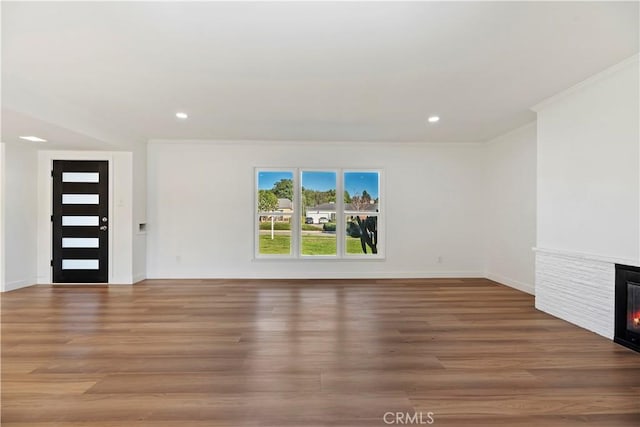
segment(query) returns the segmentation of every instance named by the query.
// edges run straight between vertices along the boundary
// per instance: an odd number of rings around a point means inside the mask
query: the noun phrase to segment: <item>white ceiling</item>
[[[481,3],[477,2],[343,3],[68,2],[62,3],[2,2],[2,138],[6,143],[25,133],[48,138],[47,125],[106,141],[134,139],[200,139],[465,142],[487,140],[535,119],[529,107],[638,52],[639,48],[639,2],[583,2]],[[182,123],[173,116],[178,109],[190,113],[190,118]],[[426,118],[433,113],[443,117],[437,125],[426,125]],[[55,134],[61,144],[66,136]]]

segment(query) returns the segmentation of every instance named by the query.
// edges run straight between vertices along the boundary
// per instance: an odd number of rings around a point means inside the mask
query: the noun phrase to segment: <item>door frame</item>
[[[114,215],[114,155],[110,152],[100,152],[56,151],[54,152],[40,152],[38,165],[39,169],[38,175],[43,177],[38,188],[38,201],[45,206],[39,206],[38,210],[40,218],[38,222],[38,283],[53,284],[53,270],[50,264],[53,256],[53,229],[51,219],[53,212],[53,180],[51,176],[54,160],[108,161],[108,215],[109,219],[108,238],[108,280],[106,284],[112,284],[114,264],[114,231],[117,230],[118,220]],[[95,285],[104,286],[105,283],[67,283],[63,285]],[[45,265],[47,273],[44,275]]]

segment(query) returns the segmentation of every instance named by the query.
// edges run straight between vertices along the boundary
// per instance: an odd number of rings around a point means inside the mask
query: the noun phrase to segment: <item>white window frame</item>
[[[385,250],[386,234],[385,219],[386,210],[384,205],[385,199],[384,170],[380,168],[341,168],[329,167],[325,168],[311,167],[254,167],[253,191],[254,251],[254,260],[281,260],[352,261],[381,260],[385,259]],[[302,231],[301,227],[302,209],[302,172],[336,172],[336,255],[301,255],[301,247]],[[292,172],[294,193],[293,208],[290,221],[291,227],[291,241],[289,254],[260,254],[260,216],[282,214],[278,212],[258,212],[258,185],[260,172]],[[378,174],[378,212],[359,212],[377,216],[377,229],[378,233],[377,248],[377,254],[346,254],[346,216],[357,212],[344,210],[344,174],[350,172],[366,172]]]
[[[369,260],[384,259],[385,237],[385,226],[384,215],[386,211],[384,205],[385,199],[383,173],[383,169],[369,169],[343,168],[341,171],[341,184],[344,189],[344,175],[351,172],[358,173],[378,173],[378,212],[368,212],[346,211],[342,205],[342,235],[343,249],[342,258],[354,260]],[[346,223],[345,216],[358,213],[365,214],[371,214],[378,218],[377,223],[377,254],[350,254],[346,253]],[[342,203],[344,203],[344,197],[341,197]]]

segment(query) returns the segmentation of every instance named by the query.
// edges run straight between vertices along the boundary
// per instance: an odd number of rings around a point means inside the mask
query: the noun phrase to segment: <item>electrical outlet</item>
[[[437,263],[441,264],[443,262],[443,258],[441,255],[437,257]]]

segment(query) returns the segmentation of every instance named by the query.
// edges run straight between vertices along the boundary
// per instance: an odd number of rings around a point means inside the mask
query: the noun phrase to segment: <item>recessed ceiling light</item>
[[[176,115],[177,118],[182,119],[186,119],[188,118],[188,114],[183,112],[177,112]]]
[[[439,121],[440,119],[440,117],[438,116],[431,116],[428,118],[428,122],[431,123],[435,123]]]
[[[33,136],[19,136],[19,138],[33,142],[45,142],[48,140]]]

